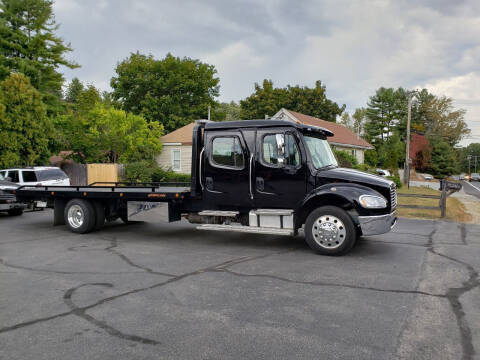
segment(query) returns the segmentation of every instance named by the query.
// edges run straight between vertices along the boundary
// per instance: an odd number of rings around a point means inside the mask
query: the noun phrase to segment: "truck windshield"
[[[304,137],[308,150],[309,151],[314,165],[317,169],[326,167],[331,166],[338,166],[336,159],[327,141],[316,137],[308,136],[304,136]]]

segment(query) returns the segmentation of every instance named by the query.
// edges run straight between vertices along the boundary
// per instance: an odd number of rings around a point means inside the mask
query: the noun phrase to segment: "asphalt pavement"
[[[302,236],[288,237],[199,231],[186,222],[170,224],[140,223],[125,225],[117,221],[95,233],[80,235],[69,233],[64,226],[52,227],[51,210],[15,217],[0,216],[0,359],[70,359],[429,359],[480,359],[480,226],[445,222],[401,219],[393,233],[361,239],[351,253],[342,257],[327,257],[311,253]]]
[[[468,194],[477,197],[479,200],[480,198],[480,182],[478,181],[466,182],[468,181],[461,181],[461,182],[463,185],[463,190]]]

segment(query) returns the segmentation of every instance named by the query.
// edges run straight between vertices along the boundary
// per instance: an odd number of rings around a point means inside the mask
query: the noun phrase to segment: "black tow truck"
[[[340,168],[326,139],[334,134],[327,129],[279,120],[249,120],[225,122],[198,120],[193,130],[191,180],[190,184],[168,183],[128,184],[122,183],[105,183],[86,186],[54,186],[22,187],[14,191],[16,198],[24,202],[41,200],[54,209],[54,225],[66,224],[72,232],[87,233],[103,226],[106,222],[120,218],[125,222],[143,210],[156,214],[153,220],[178,221],[183,217],[192,223],[198,224],[197,230],[231,231],[294,236],[303,227],[307,244],[320,254],[337,255],[348,253],[358,237],[388,232],[396,224],[396,188],[394,183],[381,177],[350,169]],[[160,208],[164,210],[155,213]]]

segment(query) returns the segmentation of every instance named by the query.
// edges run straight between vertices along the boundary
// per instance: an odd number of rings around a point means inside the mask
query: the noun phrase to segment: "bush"
[[[178,173],[175,172],[170,169],[166,170],[159,167],[156,167],[153,171],[151,179],[152,182],[190,182],[191,178],[190,174],[186,174]]]
[[[351,154],[349,152],[341,150],[335,150],[334,148],[334,153],[336,157],[340,167],[352,168],[358,165],[357,159]]]
[[[397,175],[395,176],[387,176],[386,178],[390,180],[394,181],[398,189],[402,187],[402,183],[399,176]]]
[[[129,182],[151,182],[153,173],[155,169],[155,164],[151,161],[142,160],[144,161],[141,161],[129,163],[125,165],[125,180]]]

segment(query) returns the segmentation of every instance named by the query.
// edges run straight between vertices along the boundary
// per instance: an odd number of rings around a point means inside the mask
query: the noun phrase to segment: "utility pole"
[[[471,161],[471,157],[473,156],[469,155],[467,156],[468,164],[468,174],[470,174]]]
[[[409,155],[410,147],[410,135],[411,117],[412,95],[408,95],[408,103],[407,124],[406,145],[406,150],[404,174],[404,179],[406,183],[408,188],[409,188],[410,176],[410,159]]]
[[[208,119],[210,122],[211,118],[211,106],[208,106]]]

